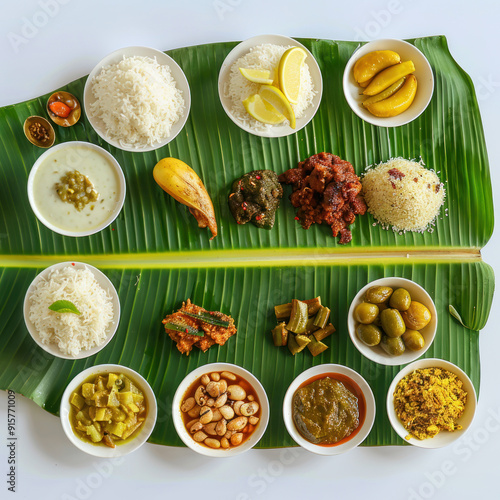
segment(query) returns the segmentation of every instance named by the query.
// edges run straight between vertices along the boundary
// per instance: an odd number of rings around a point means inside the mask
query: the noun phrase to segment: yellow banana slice
[[[395,83],[382,92],[374,96],[367,98],[362,104],[365,108],[369,105],[380,101],[388,98],[400,89],[404,83],[406,77],[403,77]]]
[[[179,202],[187,206],[190,212],[196,219],[200,228],[208,227],[212,234],[212,239],[216,236],[218,231],[212,202],[201,180],[194,170],[185,163],[178,159],[174,158],[164,158],[158,162],[154,168],[153,173],[154,178],[161,188]]]
[[[404,112],[412,103],[415,97],[417,90],[417,78],[413,75],[409,75],[401,88],[389,98],[370,104],[366,106],[369,112],[378,117],[391,117],[396,116]]]
[[[400,79],[415,71],[415,67],[413,61],[406,61],[390,67],[384,70],[375,76],[370,84],[363,92],[364,95],[372,96],[380,93]]]
[[[374,51],[365,55],[356,61],[353,70],[355,80],[360,84],[369,80],[375,76],[378,73],[386,68],[399,63],[400,61],[400,57],[398,53],[390,50],[385,50],[381,51]]]
[[[365,88],[371,83],[372,79],[371,77],[370,79],[364,82],[358,82],[358,85],[363,88]]]

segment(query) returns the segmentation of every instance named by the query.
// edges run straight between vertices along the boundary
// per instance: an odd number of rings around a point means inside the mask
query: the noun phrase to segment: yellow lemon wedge
[[[281,113],[273,106],[262,98],[259,94],[253,94],[242,102],[246,110],[253,118],[262,123],[274,125],[282,123],[285,119],[285,116]]]
[[[270,85],[263,85],[260,89],[259,94],[262,98],[275,108],[278,112],[288,119],[291,128],[295,129],[296,123],[295,114],[292,107],[290,103],[283,93],[275,87]]]
[[[270,85],[273,83],[273,79],[271,77],[271,72],[268,70],[255,69],[243,68],[239,68],[240,73],[248,80],[251,82],[259,84],[266,84]]]
[[[301,47],[292,47],[284,52],[280,60],[278,69],[280,89],[289,102],[297,105],[299,97],[301,68],[308,54]]]

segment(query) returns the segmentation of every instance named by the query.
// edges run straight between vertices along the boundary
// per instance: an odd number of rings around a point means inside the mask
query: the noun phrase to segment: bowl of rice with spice
[[[322,95],[322,78],[320,69],[315,59],[305,46],[291,38],[279,35],[259,35],[240,43],[229,53],[220,69],[218,86],[221,103],[227,115],[234,123],[247,132],[262,137],[281,137],[293,134],[307,125],[312,119],[318,110]],[[241,70],[259,71],[268,71],[273,83],[268,82],[268,87],[281,88],[277,76],[282,56],[288,51],[295,47],[302,49],[305,59],[300,67],[299,88],[296,104],[290,101],[296,123],[293,129],[288,118],[278,124],[263,123],[252,117],[245,107],[244,101],[253,95],[261,93],[263,85],[249,80],[243,75]]]
[[[401,234],[407,231],[418,232],[433,232],[436,221],[446,197],[444,185],[440,180],[436,172],[425,167],[422,161],[418,162],[398,157],[375,166],[368,167],[361,179],[363,196],[366,203],[368,211],[384,229],[390,229]]]
[[[111,145],[123,150],[133,152],[145,152],[154,150],[166,145],[178,135],[186,123],[190,108],[190,91],[188,82],[180,66],[168,55],[156,49],[138,46],[120,49],[110,54],[100,61],[88,77],[84,91],[84,107],[90,123],[98,135]]]
[[[94,267],[80,262],[63,262],[49,267],[36,276],[27,291],[24,303],[24,317],[26,326],[34,341],[47,352],[59,358],[75,360],[92,356],[104,348],[114,336],[118,327],[120,315],[120,304],[117,292],[110,280],[100,271]]]

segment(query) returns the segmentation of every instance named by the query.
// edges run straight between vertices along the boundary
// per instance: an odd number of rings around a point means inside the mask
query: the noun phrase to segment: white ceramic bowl
[[[318,64],[313,56],[306,47],[294,39],[280,35],[259,35],[246,40],[237,45],[227,56],[222,65],[219,74],[218,86],[220,101],[226,113],[233,122],[242,129],[251,134],[263,137],[281,137],[291,135],[297,132],[303,128],[312,120],[318,109],[321,101],[323,84],[321,72]],[[296,128],[292,129],[289,125],[284,124],[273,126],[268,130],[264,131],[258,131],[251,128],[243,123],[234,116],[231,111],[232,105],[232,98],[225,96],[224,86],[229,83],[230,71],[232,65],[241,57],[248,53],[251,48],[263,44],[272,44],[286,46],[293,46],[300,47],[305,50],[308,56],[305,61],[309,68],[315,90],[317,91],[312,103],[307,109],[302,117],[296,120]]]
[[[123,206],[126,195],[126,184],[123,172],[117,160],[106,150],[94,144],[82,141],[72,141],[59,144],[49,149],[40,156],[34,164],[30,172],[27,185],[28,196],[29,202],[34,213],[40,222],[46,227],[59,234],[66,236],[79,237],[92,235],[102,230],[111,224],[118,216]],[[115,170],[119,184],[119,198],[114,210],[107,219],[97,226],[85,231],[72,231],[58,227],[47,220],[37,207],[34,195],[34,186],[35,176],[38,170],[46,158],[59,150],[66,149],[75,147],[83,147],[97,151],[106,158]]]
[[[187,446],[201,455],[218,458],[232,457],[247,451],[256,445],[263,435],[267,427],[269,419],[269,402],[265,391],[261,383],[253,374],[241,367],[230,363],[213,363],[201,366],[189,373],[180,384],[176,391],[173,399],[172,410],[173,422],[178,435]],[[256,428],[249,438],[240,445],[229,449],[213,449],[194,441],[192,435],[187,431],[183,422],[182,415],[180,407],[184,399],[184,396],[191,385],[203,375],[222,371],[227,371],[231,372],[247,381],[255,391],[258,397],[261,408],[261,416]]]
[[[29,287],[26,293],[23,308],[25,324],[32,338],[42,349],[56,357],[73,360],[86,358],[95,354],[102,350],[112,339],[118,327],[120,316],[120,304],[117,292],[110,280],[100,271],[96,268],[88,264],[70,261],[56,264],[47,268],[36,276]],[[87,350],[83,350],[76,356],[70,356],[62,353],[56,343],[46,344],[42,343],[41,339],[34,325],[29,318],[30,302],[30,298],[35,287],[41,279],[47,279],[53,271],[62,269],[71,265],[76,269],[83,269],[87,268],[91,271],[99,285],[111,295],[113,308],[113,319],[107,330],[107,336],[104,342],[100,345]]]
[[[186,76],[180,67],[171,57],[160,51],[152,48],[140,46],[133,46],[116,50],[100,61],[88,76],[84,90],[84,98],[83,100],[85,111],[91,125],[99,136],[114,147],[131,152],[145,152],[155,150],[164,146],[173,140],[180,132],[183,128],[189,115],[191,103],[190,89]],[[160,65],[165,65],[170,68],[171,74],[176,83],[177,88],[181,90],[185,102],[185,106],[183,114],[176,123],[172,125],[169,136],[161,141],[151,145],[145,144],[141,146],[133,147],[127,147],[122,145],[117,141],[110,139],[106,133],[103,122],[90,114],[90,105],[96,101],[91,90],[91,83],[97,74],[98,75],[103,67],[119,62],[124,57],[130,57],[132,56],[155,58]]]
[[[129,368],[121,365],[109,364],[103,364],[88,368],[77,375],[68,385],[62,397],[60,408],[60,414],[62,426],[65,433],[69,440],[79,449],[87,454],[99,457],[112,458],[126,455],[134,451],[143,445],[147,441],[153,430],[156,422],[157,414],[157,406],[155,394],[149,384],[140,374]],[[122,373],[130,378],[137,383],[145,396],[148,406],[148,410],[146,420],[140,429],[137,435],[124,444],[120,444],[113,448],[108,447],[104,445],[95,445],[80,439],[75,433],[72,428],[69,418],[70,405],[69,400],[72,393],[86,380],[93,375],[106,374],[111,372],[118,373]]]
[[[473,385],[466,373],[457,366],[450,362],[441,359],[431,358],[416,361],[406,366],[396,375],[389,388],[387,395],[387,411],[390,422],[393,428],[404,441],[418,447],[431,449],[444,447],[454,442],[463,436],[472,423],[475,413],[477,404],[476,393]],[[467,394],[467,400],[464,412],[457,422],[463,428],[454,432],[442,431],[432,438],[421,440],[415,437],[406,438],[409,434],[400,421],[395,412],[394,405],[394,394],[396,386],[402,378],[417,369],[432,368],[432,367],[441,368],[454,373],[463,383],[463,387]]]
[[[331,364],[324,364],[315,366],[305,371],[295,378],[285,394],[283,405],[283,416],[286,428],[295,442],[305,449],[316,454],[328,456],[340,454],[348,451],[356,447],[363,442],[370,432],[374,422],[376,410],[375,400],[371,388],[362,376],[355,371],[343,365]],[[363,394],[365,405],[365,417],[361,427],[353,437],[334,445],[327,446],[323,446],[311,443],[302,436],[297,429],[293,420],[292,413],[292,406],[293,396],[297,390],[302,384],[310,379],[319,375],[327,375],[329,374],[337,374],[346,377],[355,382]]]
[[[427,107],[433,94],[434,84],[434,79],[431,67],[428,61],[421,51],[411,44],[402,40],[392,39],[382,39],[367,43],[356,50],[346,65],[343,77],[343,88],[347,102],[356,115],[371,124],[382,127],[396,127],[409,123],[418,117]],[[401,61],[412,60],[415,66],[414,74],[417,79],[417,91],[414,101],[406,111],[394,117],[380,118],[373,115],[365,108],[361,104],[365,98],[362,94],[362,89],[356,82],[353,75],[353,67],[357,60],[368,53],[377,50],[393,50],[401,56]]]
[[[438,320],[437,313],[434,302],[425,289],[416,283],[407,279],[395,277],[377,279],[369,283],[358,292],[351,304],[348,314],[348,330],[352,341],[356,347],[364,356],[373,361],[385,365],[401,365],[409,363],[419,358],[428,350],[434,340],[436,333]],[[412,299],[425,305],[430,311],[432,318],[428,325],[420,331],[425,341],[424,347],[418,351],[413,351],[406,349],[404,353],[398,356],[392,356],[386,353],[379,345],[371,347],[364,344],[358,337],[356,333],[356,329],[357,323],[354,319],[354,311],[357,305],[362,302],[366,291],[373,286],[390,286],[394,290],[398,288],[406,288],[410,294]]]

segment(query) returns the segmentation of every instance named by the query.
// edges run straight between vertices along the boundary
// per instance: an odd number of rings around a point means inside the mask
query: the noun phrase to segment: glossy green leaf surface
[[[0,289],[11,292],[0,308],[0,388],[10,388],[33,399],[36,403],[53,413],[58,412],[61,396],[70,379],[87,367],[108,362],[126,365],[142,374],[151,385],[157,397],[159,408],[159,419],[150,441],[170,445],[181,445],[171,421],[171,403],[176,388],[187,373],[203,364],[221,361],[235,363],[251,371],[264,384],[271,406],[270,427],[257,447],[277,447],[294,444],[284,426],[282,418],[282,401],[288,386],[297,375],[313,365],[331,363],[347,365],[360,373],[368,381],[376,397],[377,413],[374,427],[364,445],[404,444],[393,431],[387,419],[385,408],[387,389],[400,367],[384,367],[364,358],[352,344],[347,331],[347,310],[357,291],[368,282],[386,276],[399,276],[409,278],[424,286],[435,301],[438,314],[438,333],[433,344],[424,356],[448,359],[465,370],[478,390],[480,377],[478,332],[465,329],[448,313],[448,304],[453,303],[466,322],[482,329],[490,310],[494,285],[492,269],[482,262],[464,264],[406,264],[302,266],[286,267],[256,267],[188,269],[150,269],[104,270],[119,292],[122,313],[119,328],[113,340],[97,355],[75,362],[57,359],[37,347],[26,330],[21,316],[25,290],[40,269],[2,269],[0,276]],[[286,347],[278,348],[272,344],[271,330],[276,324],[273,306],[295,298],[306,299],[318,295],[332,311],[332,321],[337,331],[324,341],[330,348],[315,358],[306,350],[293,357]],[[239,332],[222,347],[214,346],[204,353],[196,349],[188,356],[181,355],[163,329],[161,319],[179,307],[186,298],[210,310],[220,310],[233,316]]]
[[[369,125],[352,112],[343,96],[342,79],[345,64],[359,44],[324,40],[301,40],[311,51],[320,65],[324,82],[323,98],[318,112],[311,123],[296,134],[280,139],[259,138],[242,131],[227,117],[219,101],[217,83],[220,66],[235,43],[222,43],[183,48],[167,52],[183,67],[191,88],[192,106],[187,125],[174,141],[157,151],[146,153],[127,153],[108,145],[92,129],[85,115],[75,126],[68,129],[56,127],[57,141],[82,140],[98,144],[112,153],[124,169],[128,190],[124,208],[112,226],[95,235],[82,238],[66,238],[51,232],[34,217],[27,200],[26,183],[32,164],[43,151],[29,143],[22,132],[22,123],[31,114],[43,114],[49,94],[40,98],[0,109],[0,254],[115,254],[167,252],[193,250],[320,248],[360,252],[387,248],[410,249],[439,247],[482,248],[491,235],[493,226],[492,192],[483,132],[477,103],[471,81],[450,56],[444,36],[415,39],[414,44],[427,56],[435,74],[435,92],[429,107],[418,119],[405,126],[389,129]],[[347,247],[339,245],[328,226],[314,226],[305,232],[294,218],[295,212],[287,198],[291,190],[287,186],[273,231],[262,231],[250,224],[238,227],[229,211],[227,198],[232,181],[250,170],[268,168],[281,173],[311,155],[323,151],[331,152],[351,162],[359,175],[368,165],[397,156],[423,159],[427,165],[437,171],[447,190],[447,200],[434,232],[397,234],[374,226],[372,216],[358,217],[352,229],[353,241]],[[212,198],[219,227],[219,236],[210,242],[207,230],[200,230],[188,210],[162,191],[153,180],[152,169],[158,160],[169,156],[181,158],[199,174]],[[82,100],[85,77],[64,87]]]

